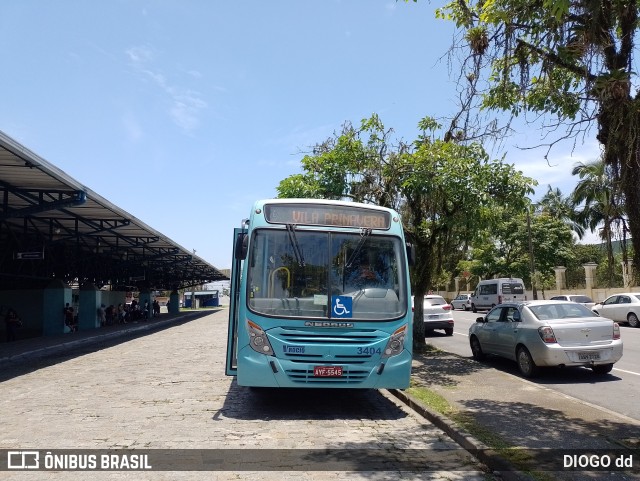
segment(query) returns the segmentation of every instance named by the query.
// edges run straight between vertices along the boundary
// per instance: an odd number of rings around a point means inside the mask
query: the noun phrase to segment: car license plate
[[[437,315],[429,315],[428,314],[427,319],[438,319],[439,317],[439,315],[435,314]]]
[[[578,353],[578,357],[579,361],[595,361],[600,360],[600,353],[598,352],[581,352],[583,353]]]
[[[341,377],[343,374],[343,366],[314,366],[314,377]]]

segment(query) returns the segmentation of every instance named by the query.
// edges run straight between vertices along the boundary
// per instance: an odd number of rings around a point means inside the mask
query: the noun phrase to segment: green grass
[[[503,458],[507,460],[520,470],[529,474],[535,479],[541,481],[550,481],[554,479],[547,474],[531,470],[531,457],[522,448],[512,445],[499,435],[478,423],[472,413],[460,411],[455,408],[443,397],[437,393],[425,387],[417,385],[412,379],[411,385],[405,392],[411,396],[417,399],[430,409],[448,418],[476,439],[497,452]]]

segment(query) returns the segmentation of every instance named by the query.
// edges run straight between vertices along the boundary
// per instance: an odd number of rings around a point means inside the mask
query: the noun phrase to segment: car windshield
[[[595,315],[592,311],[581,304],[574,303],[558,304],[552,304],[533,305],[528,306],[530,311],[540,320],[562,319],[569,318],[581,318],[594,317]]]
[[[574,296],[568,296],[570,301],[581,303],[588,303],[593,302],[591,298],[587,296],[581,295],[576,295]]]
[[[428,306],[439,305],[447,304],[446,300],[442,297],[430,297],[424,299],[424,306]]]

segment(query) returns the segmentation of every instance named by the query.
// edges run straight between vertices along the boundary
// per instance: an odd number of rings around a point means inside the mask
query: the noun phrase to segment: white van
[[[487,310],[492,308],[496,305],[506,302],[518,302],[526,300],[523,280],[518,278],[500,278],[480,281],[471,297],[471,308],[474,313],[480,310]]]

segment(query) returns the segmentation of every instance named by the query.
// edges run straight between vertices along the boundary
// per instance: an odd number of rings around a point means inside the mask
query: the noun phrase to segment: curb
[[[497,476],[506,481],[530,481],[532,478],[525,473],[519,471],[508,461],[499,455],[499,453],[485,445],[470,434],[464,431],[448,418],[432,410],[416,399],[410,396],[404,392],[396,389],[386,390],[401,401],[411,409],[416,412],[429,421],[448,435],[457,443],[489,468],[493,475]]]

